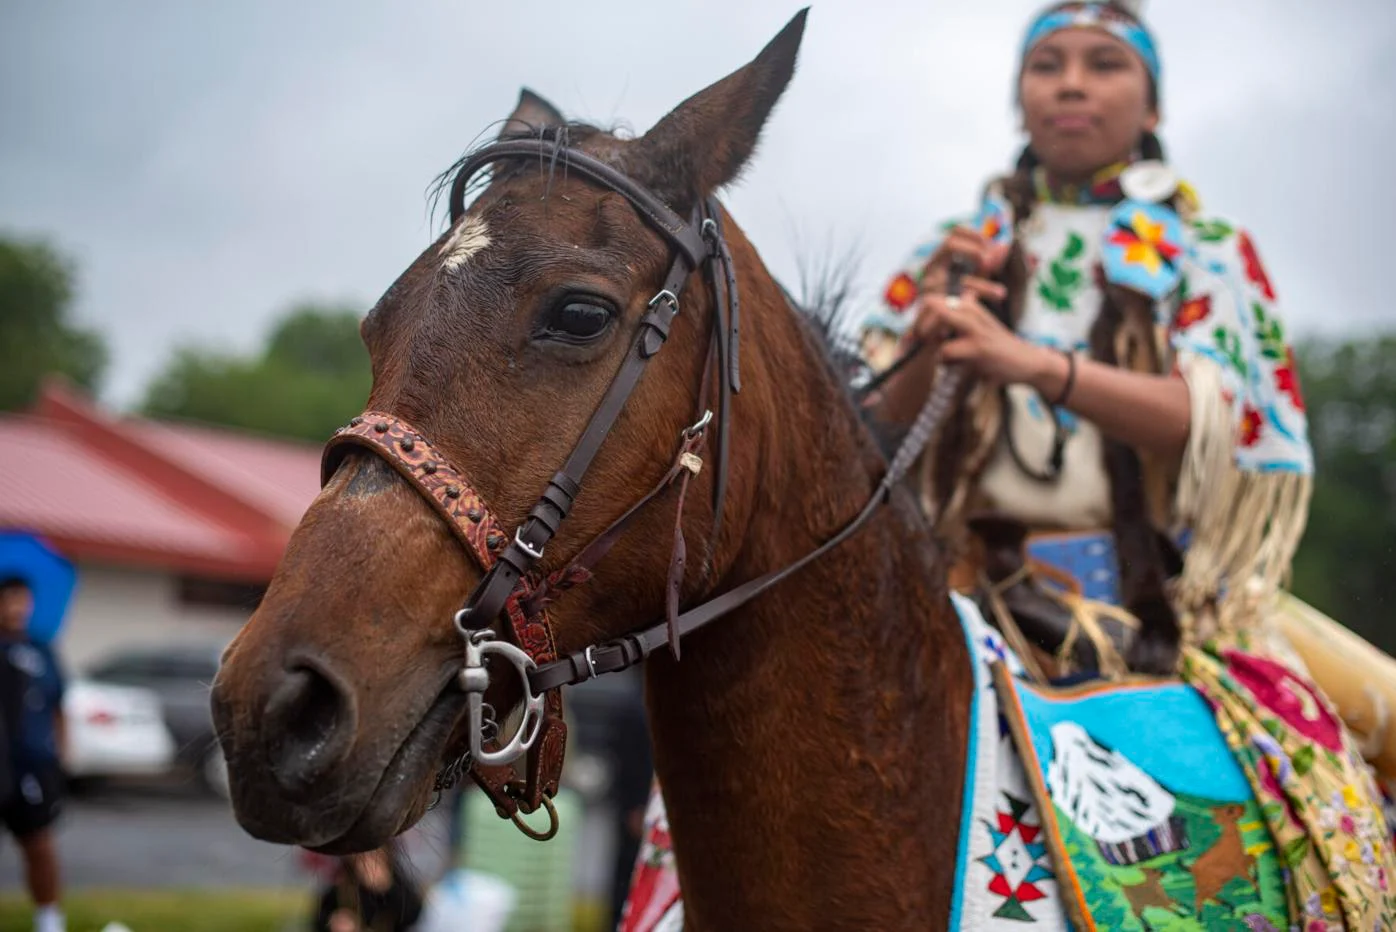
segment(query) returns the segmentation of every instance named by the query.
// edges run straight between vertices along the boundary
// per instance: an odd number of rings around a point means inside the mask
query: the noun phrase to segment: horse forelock
[[[566,176],[566,150],[576,148],[618,167],[625,142],[619,135],[619,127],[608,129],[589,123],[574,121],[557,125],[528,127],[526,131],[515,129],[497,137],[474,141],[462,156],[434,178],[428,188],[427,195],[434,215],[444,195],[449,193],[459,174],[480,151],[495,143],[512,139],[531,138],[556,145],[556,155],[502,160],[485,167],[466,181],[465,197],[477,196],[493,185],[531,170],[541,171],[550,180]],[[551,191],[550,184],[544,191],[545,198]]]

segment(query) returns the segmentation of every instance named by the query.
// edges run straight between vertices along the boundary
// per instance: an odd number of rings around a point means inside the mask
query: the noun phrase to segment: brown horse
[[[947,593],[946,569],[911,494],[901,489],[858,535],[732,615],[684,639],[681,660],[659,653],[646,664],[647,696],[657,772],[665,791],[690,929],[945,928],[952,898],[972,684],[966,646]],[[212,696],[239,822],[256,837],[335,853],[368,849],[413,825],[431,801],[434,774],[464,747],[461,640],[450,620],[481,575],[425,499],[374,455],[355,452],[343,460],[299,526],[260,608],[230,648]],[[622,197],[557,166],[522,160],[496,175],[461,218],[405,271],[363,322],[375,376],[369,406],[415,424],[470,480],[506,528],[518,526],[596,409],[671,261],[671,248]],[[733,403],[726,516],[714,542],[712,468],[692,484],[683,513],[691,555],[682,600],[689,605],[790,563],[827,541],[869,498],[887,466],[808,319],[793,309],[734,220],[722,215],[742,301],[741,391]],[[685,101],[638,140],[570,126],[570,143],[647,187],[681,215],[739,174],[793,72],[805,20],[802,12],[751,63]],[[606,440],[568,519],[542,560],[544,570],[561,567],[660,479],[684,425],[692,423],[715,303],[701,275],[684,290],[672,333]],[[641,628],[663,617],[674,513],[660,508],[641,515],[582,587],[566,592],[551,610],[561,652]],[[527,92],[507,125],[557,130],[562,118]]]

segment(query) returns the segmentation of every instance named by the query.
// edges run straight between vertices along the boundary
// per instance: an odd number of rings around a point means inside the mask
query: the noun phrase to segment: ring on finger
[[[961,297],[958,295],[949,295],[944,300],[945,306],[952,310],[958,309],[961,304]]]

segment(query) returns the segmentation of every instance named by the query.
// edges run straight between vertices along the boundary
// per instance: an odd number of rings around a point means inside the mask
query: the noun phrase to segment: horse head
[[[261,605],[230,646],[212,693],[213,712],[227,759],[236,818],[254,837],[336,853],[370,849],[411,826],[430,804],[435,774],[466,747],[466,694],[459,686],[463,638],[451,621],[484,574],[440,512],[389,460],[365,448],[338,446],[328,459],[324,488],[296,528]],[[625,197],[570,170],[567,159],[521,156],[493,161],[488,182],[389,288],[361,324],[374,371],[368,410],[389,416],[464,479],[489,519],[510,532],[521,526],[582,435],[636,342],[675,262],[675,245]],[[567,122],[548,102],[525,90],[499,137],[537,139],[592,158],[624,175],[684,218],[740,172],[793,73],[804,24],[803,11],[752,62],[683,102],[641,137],[630,139]],[[702,274],[687,275],[666,340],[601,444],[563,524],[536,564],[539,575],[561,570],[663,478],[700,405],[716,305]],[[676,513],[660,507],[637,514],[582,584],[550,605],[550,636],[561,655],[664,616]],[[691,485],[681,519],[691,545],[684,594],[723,578],[758,500],[761,447],[755,443],[732,447],[725,522],[716,536],[715,486],[709,470]],[[741,233],[725,215],[721,219],[741,280],[743,300],[755,308],[784,299]],[[759,351],[742,360],[753,378],[733,427],[756,432],[774,397],[759,386],[779,380]],[[518,703],[520,691],[493,686],[489,699],[500,710]],[[509,540],[490,538],[481,545],[497,554]]]

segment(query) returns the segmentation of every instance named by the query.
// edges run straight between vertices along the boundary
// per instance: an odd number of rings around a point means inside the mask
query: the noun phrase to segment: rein
[[[413,425],[387,412],[366,411],[332,436],[322,458],[322,485],[327,484],[350,448],[368,449],[385,460],[420,493],[445,521],[484,574],[453,619],[464,645],[465,662],[456,682],[467,695],[469,750],[438,774],[437,789],[446,788],[465,772],[489,795],[501,817],[512,819],[528,836],[544,840],[555,834],[559,824],[551,799],[557,792],[566,744],[560,688],[631,667],[666,645],[678,660],[682,638],[740,608],[855,535],[886,501],[949,413],[959,381],[954,377],[941,379],[863,509],[827,542],[790,565],[753,580],[686,611],[678,611],[687,558],[681,523],[688,484],[700,472],[713,413],[706,403],[716,365],[718,443],[712,541],[717,539],[725,500],[731,396],[740,390],[738,339],[740,306],[734,265],[723,234],[716,200],[705,199],[687,222],[641,186],[612,167],[576,149],[543,140],[521,139],[487,145],[464,161],[451,187],[451,224],[464,215],[464,194],[470,179],[489,163],[518,158],[550,159],[629,200],[641,217],[669,241],[675,252],[661,288],[651,298],[626,357],[573,450],[511,538],[470,483]],[[560,570],[540,579],[534,570],[571,509],[587,471],[651,361],[667,342],[685,285],[699,266],[706,266],[714,304],[713,325],[695,422],[681,431],[672,464],[658,485]],[[635,516],[676,488],[678,498],[664,622],[559,657],[546,605],[568,589],[586,581]],[[493,710],[483,698],[492,681],[492,657],[512,666],[523,689],[524,716],[513,736],[501,746]],[[542,807],[549,811],[550,828],[538,833],[518,817]],[[503,618],[510,641],[501,640],[493,628]],[[526,757],[525,778],[519,781],[514,762]]]

